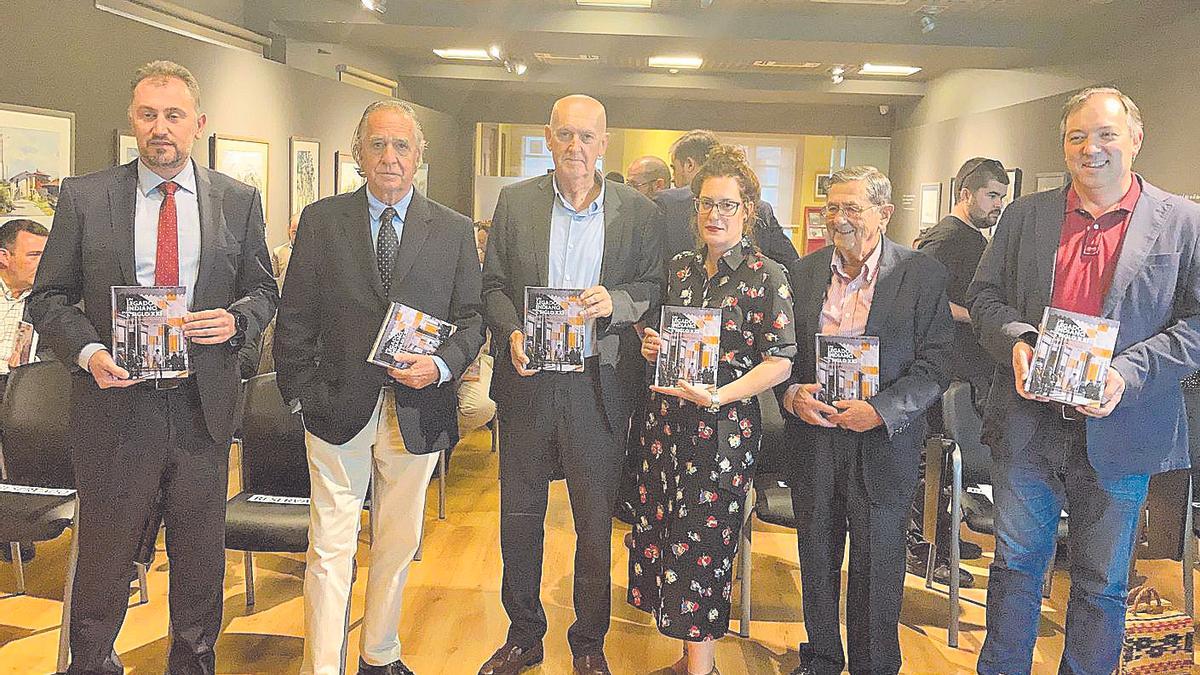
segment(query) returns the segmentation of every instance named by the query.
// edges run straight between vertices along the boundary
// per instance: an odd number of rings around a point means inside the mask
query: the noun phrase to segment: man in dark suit
[[[305,580],[305,650],[300,673],[336,674],[344,671],[346,628],[361,509],[373,476],[372,550],[358,668],[359,675],[402,675],[412,672],[402,663],[398,629],[407,570],[420,544],[426,489],[440,453],[457,443],[455,379],[462,374],[482,346],[480,303],[481,275],[471,220],[427,198],[412,186],[425,146],[422,130],[409,104],[385,99],[367,107],[354,134],[353,153],[366,176],[366,185],[355,192],[322,199],[304,209],[282,297],[274,342],[279,386],[285,401],[298,401],[305,425],[312,490],[309,544]],[[392,301],[401,303],[458,327],[432,355],[398,354],[395,367],[385,368],[365,361]]]
[[[191,73],[175,63],[159,61],[144,65],[135,76],[129,115],[141,158],[136,162],[64,181],[51,233],[27,309],[36,329],[62,360],[82,367],[73,377],[71,415],[72,456],[78,491],[78,565],[74,581],[70,631],[71,673],[122,673],[122,665],[112,647],[124,617],[136,548],[160,494],[171,568],[170,601],[171,643],[166,671],[173,673],[213,673],[215,666],[214,646],[221,626],[224,566],[224,520],[229,448],[239,395],[237,347],[257,337],[273,315],[278,296],[265,243],[261,199],[257,190],[193,163],[189,151],[206,124],[199,108],[199,87]],[[186,286],[189,309],[183,324],[190,362],[189,376],[173,380],[133,381],[108,350],[112,343],[111,286]]]
[[[604,107],[593,98],[575,95],[556,101],[544,133],[555,164],[555,171],[502,189],[494,216],[484,268],[484,316],[491,330],[495,362],[492,397],[498,403],[501,426],[501,542],[504,565],[502,600],[511,622],[507,641],[480,669],[482,675],[513,673],[543,660],[542,640],[548,626],[539,596],[548,483],[555,474],[566,477],[577,537],[573,597],[577,620],[568,632],[575,673],[608,673],[603,647],[609,621],[611,520],[633,400],[644,380],[638,340],[631,326],[660,303],[662,265],[656,207],[632,188],[600,179],[595,162],[608,145]],[[523,315],[525,287],[584,288],[583,372],[534,372],[527,369]]]
[[[972,319],[983,345],[998,363],[985,414],[983,440],[992,448],[997,548],[988,583],[987,634],[977,665],[980,673],[1029,673],[1038,631],[1041,581],[1052,559],[1061,510],[1069,502],[1071,596],[1066,613],[1066,637],[1059,672],[1110,673],[1118,663],[1124,627],[1126,588],[1137,523],[1151,474],[1188,466],[1188,431],[1180,382],[1200,366],[1200,206],[1156,188],[1131,170],[1143,138],[1141,115],[1133,101],[1113,88],[1086,89],[1067,100],[1061,123],[1064,154],[1071,181],[1066,187],[1022,198],[1006,209],[969,290]],[[1100,406],[1066,406],[1031,395],[1023,386],[1046,306],[1120,321],[1115,348]]]
[[[777,388],[792,450],[792,500],[796,516],[805,623],[809,641],[799,647],[801,662],[793,675],[841,673],[846,662],[839,630],[840,581],[845,539],[849,532],[850,556],[846,609],[850,672],[897,673],[901,666],[898,629],[905,570],[905,533],[918,472],[919,454],[928,430],[923,413],[939,398],[949,381],[948,362],[953,342],[953,328],[946,292],[946,270],[937,262],[881,236],[893,212],[890,181],[874,167],[856,167],[833,173],[824,214],[832,244],[788,266],[794,294],[797,335],[875,336],[880,340],[878,392],[864,400],[835,400],[830,405],[819,400],[813,344],[798,350],[791,379]]]
[[[674,188],[658,192],[653,198],[665,215],[662,221],[665,259],[669,261],[675,254],[685,250],[693,250],[697,244],[694,220],[695,215],[691,182],[713,148],[720,144],[719,138],[709,130],[693,130],[684,134],[672,145],[670,163]],[[778,221],[769,202],[759,200],[755,206],[754,239],[764,254],[783,265],[800,258],[797,251]]]

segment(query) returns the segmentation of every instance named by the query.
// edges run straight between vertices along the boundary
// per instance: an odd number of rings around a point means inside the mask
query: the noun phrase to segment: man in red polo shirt
[[[978,663],[979,673],[1029,673],[1038,630],[1041,580],[1052,559],[1061,510],[1069,504],[1071,594],[1066,615],[1066,637],[1060,673],[1111,673],[1119,661],[1128,571],[1137,521],[1151,474],[1188,466],[1187,427],[1179,382],[1200,365],[1200,206],[1158,189],[1131,170],[1144,138],[1141,114],[1133,101],[1113,88],[1093,88],[1078,93],[1065,104],[1061,125],[1064,153],[1071,180],[1066,187],[1021,198],[1006,210],[968,292],[971,315],[982,344],[999,363],[985,417],[984,441],[992,447],[997,549],[988,584],[987,634]],[[1121,321],[1101,406],[1069,407],[1031,396],[1022,385],[1031,363],[1037,328],[1046,305]]]

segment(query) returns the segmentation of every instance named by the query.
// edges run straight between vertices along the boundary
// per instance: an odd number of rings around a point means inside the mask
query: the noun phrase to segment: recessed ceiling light
[[[895,65],[886,65],[865,63],[859,68],[858,73],[862,75],[879,75],[902,76],[908,76],[920,71],[922,69],[918,67]]]
[[[822,64],[818,62],[801,62],[791,63],[772,60],[757,60],[752,63],[752,66],[760,68],[779,69],[812,69],[820,67]]]
[[[552,65],[560,63],[577,62],[596,62],[600,60],[600,56],[592,54],[557,54],[542,52],[535,52],[534,57],[541,62]]]
[[[703,63],[703,58],[696,56],[653,56],[648,59],[648,65],[655,68],[696,69],[700,68]]]
[[[438,56],[445,59],[463,60],[489,61],[493,59],[485,49],[472,49],[448,48],[446,49],[434,49],[433,52]]]
[[[652,7],[652,0],[576,0],[577,6],[592,7],[621,8],[643,9]]]

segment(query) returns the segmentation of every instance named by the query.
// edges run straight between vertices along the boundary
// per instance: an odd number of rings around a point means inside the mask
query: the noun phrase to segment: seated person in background
[[[290,259],[300,219],[301,212],[293,213],[289,223],[288,232],[288,241],[272,250],[272,265],[274,275],[282,286]]]

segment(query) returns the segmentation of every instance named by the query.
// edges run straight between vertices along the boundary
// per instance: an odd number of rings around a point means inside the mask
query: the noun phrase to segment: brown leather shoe
[[[513,642],[506,642],[481,666],[478,675],[516,675],[525,669],[540,663],[544,657],[543,647],[540,643],[532,647],[525,647]]]
[[[574,673],[577,675],[612,675],[603,653],[599,653],[574,658],[573,663]]]

